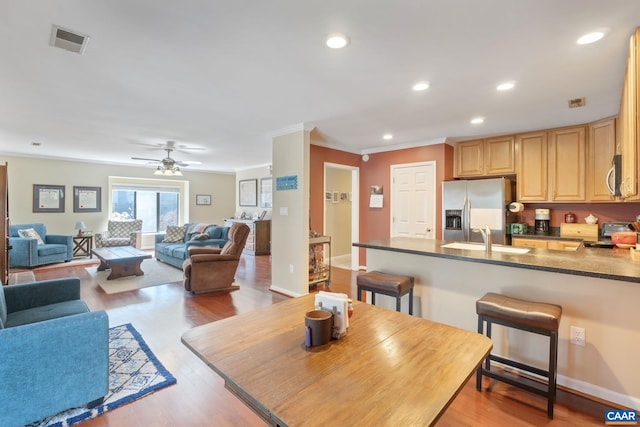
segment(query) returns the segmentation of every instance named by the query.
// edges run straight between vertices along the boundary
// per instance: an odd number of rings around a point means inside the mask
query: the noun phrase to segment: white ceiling
[[[168,140],[205,151],[171,153],[178,161],[199,160],[204,163],[188,169],[226,172],[271,163],[271,135],[291,126],[316,127],[318,138],[325,145],[360,153],[460,139],[584,123],[618,113],[629,36],[640,23],[639,0],[226,0],[0,0],[0,153],[7,155],[56,157],[155,167],[130,157],[161,158],[166,154],[159,148]],[[53,23],[91,36],[84,56],[48,46]],[[352,42],[342,50],[330,50],[323,44],[326,34],[344,31]],[[576,38],[598,28],[608,28],[605,38],[591,45],[576,45]],[[515,90],[497,93],[495,85],[506,80],[518,81]],[[568,110],[567,100],[586,96],[587,107]],[[432,86],[425,92],[413,92],[410,87],[419,80],[428,80]],[[486,117],[484,125],[471,125],[468,121],[477,115]],[[383,141],[382,134],[393,133],[393,141]]]

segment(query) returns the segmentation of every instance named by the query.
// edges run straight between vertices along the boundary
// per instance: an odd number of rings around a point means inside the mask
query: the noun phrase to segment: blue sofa
[[[9,226],[9,244],[12,248],[9,253],[9,267],[35,267],[41,265],[58,262],[67,262],[73,258],[73,243],[71,235],[47,235],[46,225],[39,223],[31,224],[14,224]],[[33,228],[43,240],[45,244],[38,244],[37,239],[20,237],[18,230],[24,230]]]
[[[75,407],[99,405],[107,393],[109,384],[108,316],[105,311],[90,312],[85,303],[80,298],[80,280],[74,277],[6,286],[0,286],[0,347],[2,351],[2,362],[0,366],[0,400],[2,408],[0,412],[0,426],[21,426]]]
[[[177,243],[162,243],[165,236],[164,232],[155,235],[155,256],[157,260],[167,263],[175,267],[182,269],[184,261],[188,258],[188,251],[189,247],[223,247],[228,240],[229,227],[224,226],[210,225],[203,227],[204,231],[191,232],[195,226],[197,228],[199,224],[195,223],[187,223],[185,226],[187,231],[182,241]],[[192,240],[194,236],[203,233],[209,234],[209,238],[204,240]]]

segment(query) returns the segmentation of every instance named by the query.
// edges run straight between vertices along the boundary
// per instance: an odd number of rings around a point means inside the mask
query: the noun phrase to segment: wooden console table
[[[266,255],[270,254],[271,233],[271,220],[232,219],[225,219],[224,225],[229,227],[235,222],[243,223],[249,226],[250,230],[243,252],[253,255]]]
[[[286,426],[317,425],[400,425],[431,425],[436,422],[492,348],[491,340],[479,334],[363,303],[353,301],[354,311],[347,336],[322,347],[304,348],[304,313],[314,308],[314,294],[309,294],[251,312],[197,327],[182,335],[182,342],[224,379],[227,388],[271,425]]]

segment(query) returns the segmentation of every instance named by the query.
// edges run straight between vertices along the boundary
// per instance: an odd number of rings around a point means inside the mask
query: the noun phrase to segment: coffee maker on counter
[[[535,209],[535,234],[549,234],[550,230],[550,209]]]

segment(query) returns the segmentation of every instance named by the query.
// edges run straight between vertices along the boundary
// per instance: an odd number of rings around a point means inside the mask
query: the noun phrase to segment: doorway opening
[[[331,236],[332,254],[331,263],[332,267],[336,267],[357,270],[359,263],[358,248],[353,247],[351,243],[359,241],[359,167],[324,162],[324,221],[323,225],[324,235]]]

